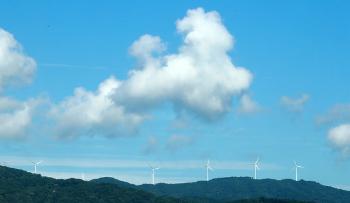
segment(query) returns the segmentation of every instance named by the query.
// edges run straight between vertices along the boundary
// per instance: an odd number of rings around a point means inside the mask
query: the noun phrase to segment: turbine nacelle
[[[296,161],[294,161],[295,168],[305,168],[303,166],[299,165],[298,165]]]
[[[208,160],[206,166],[206,168],[212,171],[213,171],[213,169],[210,164],[210,160]]]
[[[150,165],[149,166],[152,171],[152,184],[155,185],[155,171],[160,169],[160,167],[154,167]]]
[[[295,169],[295,181],[298,181],[298,168],[305,168],[303,166],[299,165],[298,165],[296,161],[294,161]]]
[[[32,160],[32,162],[34,165],[34,173],[37,173],[37,166],[43,162],[44,161],[33,162]]]

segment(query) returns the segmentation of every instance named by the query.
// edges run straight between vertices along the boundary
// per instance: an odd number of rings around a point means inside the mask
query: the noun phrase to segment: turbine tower
[[[254,164],[254,179],[257,179],[257,170],[261,170],[260,169],[258,165],[259,159],[258,157]]]
[[[152,184],[155,185],[155,171],[161,169],[158,167],[151,167],[153,166],[150,167],[152,171]]]
[[[298,168],[305,168],[302,166],[297,164],[295,160],[294,162],[295,168],[295,181],[298,181]]]
[[[206,180],[209,181],[209,170],[213,171],[212,170],[214,169],[210,166],[210,160],[207,160],[206,167]]]
[[[85,180],[85,173],[81,173],[81,178],[84,182]]]
[[[34,173],[37,173],[37,166],[41,163],[43,162],[41,161],[37,162],[32,162],[34,165]]]

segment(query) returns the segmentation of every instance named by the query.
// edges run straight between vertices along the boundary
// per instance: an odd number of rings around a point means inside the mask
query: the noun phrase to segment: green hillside
[[[309,181],[279,180],[265,179],[259,180],[255,180],[245,177],[232,177],[230,178],[222,178],[214,179],[208,182],[202,181],[192,183],[174,184],[166,184],[162,183],[154,185],[146,184],[139,186],[131,185],[131,187],[137,187],[145,191],[155,194],[187,199],[198,199],[198,198],[215,200],[220,201],[235,201],[244,202],[243,199],[251,199],[248,201],[257,202],[264,202],[261,197],[267,198],[271,201],[271,199],[280,200],[286,199],[311,202],[319,202],[350,203],[350,192],[322,185],[318,183]],[[109,178],[108,183],[120,184],[121,181],[114,181]],[[129,186],[124,183],[120,186]]]
[[[285,180],[281,181],[273,180],[253,180],[249,178],[225,178],[215,179],[208,182],[201,181],[192,183],[176,184],[163,184],[151,185],[147,184],[139,186],[111,178],[102,178],[90,181],[84,181],[76,179],[63,180],[44,177],[21,170],[0,166],[0,202],[69,202],[81,202],[85,203],[94,202],[130,202],[141,203],[146,202],[165,203],[186,202],[201,203],[288,203],[313,202],[350,202],[350,192],[327,187],[314,182]]]
[[[186,201],[177,200],[172,198],[158,197],[147,192],[129,188],[123,188],[116,185],[108,184],[101,184],[74,179],[60,180],[49,178],[19,170],[6,167],[0,166],[0,202],[18,203],[23,202],[29,203],[32,202],[81,202],[85,203],[94,202],[132,202],[139,203],[148,202],[165,202],[169,203],[182,202]]]

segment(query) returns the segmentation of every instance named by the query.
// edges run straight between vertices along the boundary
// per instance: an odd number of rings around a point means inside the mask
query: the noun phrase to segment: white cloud
[[[158,36],[143,35],[131,45],[129,52],[139,60],[138,67],[130,71],[128,79],[121,81],[112,77],[101,83],[99,89],[95,92],[88,91],[83,88],[77,88],[73,95],[53,107],[50,115],[57,123],[56,131],[60,136],[73,137],[81,135],[100,135],[115,136],[121,134],[130,134],[145,119],[145,115],[148,110],[156,108],[161,103],[171,103],[179,109],[188,111],[207,119],[214,119],[230,110],[232,97],[249,88],[252,80],[252,75],[248,70],[235,66],[227,52],[233,47],[233,38],[222,23],[220,16],[217,12],[206,12],[201,8],[187,11],[186,16],[176,22],[177,31],[183,35],[184,41],[180,47],[178,53],[163,55],[165,45]]]
[[[73,96],[68,97],[63,101],[57,105],[53,106],[49,114],[49,116],[55,120],[56,124],[55,134],[60,137],[71,138],[82,135],[92,136],[101,135],[111,137],[128,135],[134,132],[136,126],[146,118],[138,114],[126,112],[123,106],[116,105],[110,97],[113,92],[121,83],[113,77],[111,77],[99,84],[99,88],[94,92],[88,91],[83,88],[76,88]]]
[[[165,44],[162,43],[160,38],[161,37],[148,35],[147,34],[142,36],[141,35],[140,39],[132,44],[129,50],[130,54],[142,60],[141,62],[144,63],[148,64],[153,62],[154,58],[153,59],[153,54],[159,53],[163,52],[166,48]]]
[[[182,148],[192,144],[194,142],[193,137],[180,135],[171,135],[168,140],[166,145],[166,149],[170,151],[176,151]]]
[[[316,119],[316,123],[319,124],[325,124],[339,121],[343,122],[346,121],[350,121],[350,104],[338,104],[334,106],[325,114],[320,116],[319,115]]]
[[[282,106],[286,108],[288,111],[293,112],[299,112],[303,111],[304,107],[305,104],[309,101],[310,97],[308,94],[302,94],[301,96],[297,98],[293,98],[286,96],[281,97],[281,102]]]
[[[164,43],[161,42],[159,37],[147,35],[143,36],[132,45],[131,50],[132,54],[143,61],[140,68],[130,71],[129,78],[122,83],[115,93],[114,99],[118,102],[126,106],[131,109],[138,109],[146,107],[154,107],[160,103],[164,102],[168,102],[208,119],[214,119],[230,110],[232,97],[239,94],[250,86],[252,79],[252,75],[247,69],[240,67],[236,67],[232,62],[228,52],[233,46],[233,38],[222,23],[220,16],[217,12],[206,12],[201,8],[189,10],[184,18],[177,21],[176,25],[179,33],[183,34],[184,40],[183,44],[179,49],[178,53],[154,57],[152,53],[164,50]]]
[[[343,124],[329,130],[328,134],[328,138],[332,145],[338,149],[345,155],[348,155],[346,154],[350,153],[350,124]]]
[[[0,28],[0,90],[8,86],[15,85],[15,86],[31,82],[36,69],[36,62],[30,57],[24,54],[21,46],[10,33]]]
[[[231,109],[232,97],[237,95],[249,88],[252,81],[252,74],[244,68],[234,66],[228,53],[233,46],[233,38],[222,23],[219,14],[215,12],[206,12],[201,8],[187,11],[186,16],[176,22],[177,31],[183,35],[184,41],[180,47],[178,53],[164,55],[165,45],[158,36],[143,35],[131,45],[129,52],[138,59],[139,63],[137,68],[130,71],[127,79],[122,81],[111,78],[104,81],[96,92],[91,92],[81,88],[77,88],[73,96],[67,98],[59,104],[53,107],[51,115],[57,123],[57,131],[60,136],[73,137],[81,135],[97,135],[116,136],[126,132],[131,132],[143,121],[148,110],[153,109],[164,103],[170,103],[180,110],[185,110],[210,120],[217,118]]]
[[[241,113],[246,113],[246,114],[259,112],[261,109],[259,105],[254,101],[253,101],[249,95],[245,94],[240,98],[240,106],[238,108],[238,112]]]
[[[24,53],[21,46],[10,33],[0,28],[0,91],[9,86],[17,86],[31,82],[36,69],[36,62]],[[31,99],[27,101],[20,101],[4,96],[0,96],[0,138],[17,138],[22,137],[27,133],[32,121],[34,110],[38,103],[38,99]]]
[[[32,122],[32,118],[34,113],[34,110],[37,105],[39,100],[30,100],[26,102],[22,102],[6,97],[0,97],[0,138],[16,138],[23,137],[27,132]]]

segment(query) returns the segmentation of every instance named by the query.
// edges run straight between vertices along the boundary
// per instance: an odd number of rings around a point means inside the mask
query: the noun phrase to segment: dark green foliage
[[[257,199],[253,199],[239,200],[228,202],[225,203],[305,203],[307,202],[303,202],[294,200],[285,200],[277,199],[263,198],[259,198]]]
[[[249,178],[227,178],[215,179],[208,182],[201,181],[193,183],[145,185],[138,186],[111,178],[102,178],[87,182],[75,179],[59,180],[29,173],[24,171],[0,166],[0,202],[72,202],[81,202],[85,203],[94,202],[122,202],[141,203],[145,202],[156,203],[172,203],[176,202],[191,203],[284,203],[301,203],[301,201],[318,202],[350,202],[350,192],[327,187],[314,182],[285,180],[281,181],[271,180],[253,180]]]
[[[186,202],[177,199],[164,197],[157,197],[154,195],[140,190],[129,188],[123,188],[116,185],[108,184],[101,184],[74,179],[62,180],[58,180],[29,173],[24,171],[0,166],[0,202],[9,202],[13,203],[22,202],[48,202],[46,203],[55,202],[82,202],[86,203],[93,202],[133,202],[137,203],[148,202],[163,203]]]
[[[92,182],[97,183],[101,183],[114,184],[124,188],[137,188],[139,187],[133,184],[127,183],[129,182],[120,181],[120,180],[109,177],[103,177],[101,178],[96,179],[89,181]]]
[[[308,181],[280,180],[265,179],[259,180],[255,180],[245,177],[233,177],[231,178],[224,178],[214,179],[208,182],[202,181],[192,183],[174,184],[162,184],[151,185],[147,184],[138,186],[137,187],[145,191],[158,195],[169,196],[191,200],[198,200],[200,197],[200,202],[225,201],[252,202],[278,202],[283,200],[289,200],[315,202],[321,202],[350,203],[350,192],[322,185],[315,182]],[[120,185],[120,181],[114,183]],[[270,199],[261,199],[261,197],[268,198]],[[108,183],[113,183],[110,179]]]

